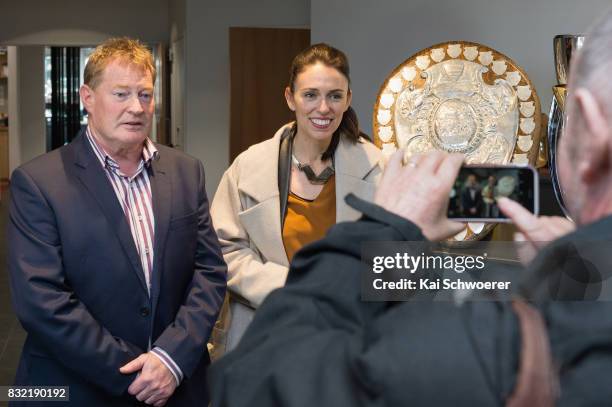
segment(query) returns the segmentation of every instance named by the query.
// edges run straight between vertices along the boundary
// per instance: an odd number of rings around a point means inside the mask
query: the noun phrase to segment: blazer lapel
[[[125,254],[128,258],[132,266],[132,270],[136,273],[143,289],[148,292],[144,273],[132,235],[123,210],[109,181],[83,132],[73,142],[76,153],[75,165],[80,169],[75,173],[84,186],[98,203],[102,211],[123,248]]]
[[[158,297],[160,286],[162,268],[163,252],[170,222],[172,203],[172,187],[169,175],[167,173],[164,158],[160,156],[159,159],[153,160],[149,172],[149,177],[151,185],[152,201],[155,223],[154,250],[154,262],[151,279],[152,283],[151,289],[153,306],[155,308]]]

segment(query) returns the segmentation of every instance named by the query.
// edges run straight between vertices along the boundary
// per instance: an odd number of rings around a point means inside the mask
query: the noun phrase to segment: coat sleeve
[[[136,375],[121,375],[119,367],[141,354],[143,350],[124,340],[114,336],[92,316],[73,290],[63,268],[61,239],[54,211],[32,177],[24,169],[16,169],[12,176],[8,231],[8,262],[13,304],[17,316],[33,341],[44,347],[48,354],[81,377],[115,395],[123,394]]]
[[[154,345],[164,350],[180,368],[183,374],[189,377],[197,367],[202,355],[206,350],[206,343],[211,335],[214,324],[221,308],[226,289],[226,274],[227,270],[211,220],[208,201],[205,189],[204,171],[201,163],[198,161],[197,177],[198,193],[198,221],[197,244],[193,277],[186,291],[183,303],[179,309],[174,320],[155,341]]]
[[[252,247],[250,239],[247,232],[239,219],[239,213],[247,209],[243,205],[238,187],[237,172],[238,162],[235,162],[224,174],[220,183],[211,207],[211,212],[215,229],[220,243],[224,258],[228,266],[228,289],[246,300],[254,307],[258,307],[271,291],[284,285],[289,270],[286,266],[262,259],[256,248]]]
[[[335,225],[325,238],[302,249],[294,258],[286,287],[272,293],[258,310],[253,322],[237,348],[211,367],[210,382],[213,406],[248,406],[255,405],[278,406],[357,406],[366,404],[374,406],[379,405],[375,400],[384,379],[383,372],[372,370],[367,351],[367,327],[389,306],[382,302],[362,302],[360,272],[364,265],[361,261],[361,242],[367,240],[419,240],[424,239],[417,227],[405,220],[394,226],[363,217],[359,222],[348,222]],[[382,213],[382,209],[361,201],[374,209],[374,215]],[[383,217],[399,218],[386,212]]]

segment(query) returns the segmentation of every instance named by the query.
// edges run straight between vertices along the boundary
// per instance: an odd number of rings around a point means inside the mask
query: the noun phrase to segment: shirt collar
[[[86,131],[86,135],[93,149],[96,156],[104,168],[109,167],[116,170],[120,168],[118,164],[104,149],[96,140],[90,127],[87,125]],[[144,166],[149,167],[152,160],[157,159],[159,155],[159,152],[148,136],[144,142],[141,161],[139,168]]]

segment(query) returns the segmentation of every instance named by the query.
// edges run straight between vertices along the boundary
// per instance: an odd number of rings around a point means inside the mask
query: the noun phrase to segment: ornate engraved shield
[[[474,164],[529,164],[536,164],[540,140],[541,112],[539,99],[531,82],[522,69],[506,56],[481,44],[466,42],[447,42],[422,50],[403,62],[389,75],[379,91],[374,110],[373,127],[375,141],[387,156],[399,148],[405,149],[405,158],[434,149],[465,154],[467,163]],[[470,223],[465,231],[456,236],[455,240],[475,240],[483,236],[492,227],[477,223]]]

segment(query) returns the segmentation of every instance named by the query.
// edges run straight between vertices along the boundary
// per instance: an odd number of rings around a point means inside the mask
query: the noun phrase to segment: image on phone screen
[[[536,171],[532,167],[520,166],[463,166],[450,193],[448,209],[448,217],[454,219],[479,220],[489,222],[507,222],[507,219],[500,210],[497,202],[500,197],[506,197],[517,202],[534,214],[538,213],[538,180]]]

